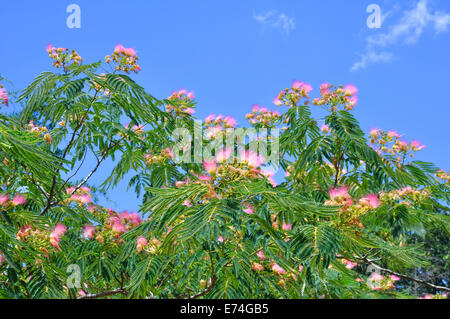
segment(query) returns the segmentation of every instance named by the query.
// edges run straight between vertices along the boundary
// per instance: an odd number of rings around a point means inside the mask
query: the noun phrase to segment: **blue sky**
[[[152,94],[158,97],[166,97],[175,89],[183,87],[194,91],[198,102],[196,116],[202,118],[211,113],[229,114],[237,119],[240,124],[245,124],[245,113],[251,109],[252,104],[260,104],[274,109],[278,108],[271,103],[274,96],[295,79],[311,83],[314,88],[312,95],[318,94],[318,86],[324,81],[339,84],[351,83],[359,87],[359,103],[354,112],[365,131],[375,127],[398,130],[408,140],[417,139],[427,146],[417,157],[422,160],[432,161],[446,170],[450,169],[449,127],[450,109],[448,94],[450,87],[450,2],[446,0],[369,0],[263,1],[105,1],[101,0],[89,1],[35,1],[17,0],[2,2],[0,13],[0,24],[2,32],[0,44],[0,74],[12,81],[15,89],[22,89],[40,72],[51,69],[51,63],[45,51],[47,43],[76,49],[86,62],[94,62],[104,58],[119,43],[137,50],[142,71],[134,78]],[[126,192],[124,182],[110,194],[117,200],[110,206],[120,209],[136,210],[139,204],[132,192]],[[71,29],[66,26],[66,8],[71,2],[81,7],[81,29]],[[380,7],[383,19],[380,29],[369,29],[366,22],[370,14],[365,11],[372,2]],[[98,182],[108,170],[107,166],[94,180]]]

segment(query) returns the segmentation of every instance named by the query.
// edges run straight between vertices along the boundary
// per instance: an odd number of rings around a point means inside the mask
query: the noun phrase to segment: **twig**
[[[125,288],[118,288],[118,289],[100,292],[100,293],[93,294],[89,294],[82,296],[81,296],[76,299],[94,299],[104,297],[121,293],[122,294],[126,295],[126,291]]]
[[[381,271],[383,271],[392,275],[398,276],[398,277],[418,283],[429,287],[438,290],[443,291],[450,292],[450,288],[442,286],[435,285],[426,281],[405,275],[380,266],[376,264],[371,260],[367,259],[367,257],[360,258],[356,257],[355,256],[356,259],[361,260],[373,266]]]

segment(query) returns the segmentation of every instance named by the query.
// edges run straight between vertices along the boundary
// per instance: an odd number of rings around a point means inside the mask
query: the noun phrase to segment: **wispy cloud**
[[[271,10],[261,14],[254,14],[253,19],[265,26],[266,26],[280,30],[283,34],[288,35],[291,31],[295,29],[295,22],[294,18],[290,17],[283,13],[280,13],[275,10]]]
[[[432,28],[437,33],[448,31],[450,24],[450,14],[439,11],[433,11],[428,8],[427,0],[419,0],[416,4],[413,9],[405,11],[399,21],[390,27],[388,32],[375,34],[366,38],[366,50],[359,60],[352,65],[351,71],[367,68],[369,65],[381,62],[387,62],[392,59],[393,54],[385,50],[391,46],[402,43],[411,45],[417,43],[426,28]]]

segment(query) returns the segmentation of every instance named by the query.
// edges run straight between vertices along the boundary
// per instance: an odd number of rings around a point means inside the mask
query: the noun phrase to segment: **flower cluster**
[[[8,96],[5,89],[4,89],[2,85],[0,85],[0,104],[4,104],[4,105],[8,106]]]
[[[397,276],[393,275],[391,275],[387,277],[380,274],[374,271],[368,279],[368,285],[371,289],[379,291],[382,291],[391,289],[395,288],[394,284],[393,283],[401,279]]]
[[[393,131],[387,131],[385,132],[379,129],[372,129],[369,134],[369,138],[373,148],[380,154],[388,154],[395,157],[397,163],[401,162],[408,154],[411,157],[413,157],[415,152],[419,151],[425,148],[425,145],[423,145],[419,142],[415,140],[409,143],[404,140],[400,140],[400,136],[397,132]]]
[[[106,209],[94,206],[90,206],[90,211],[96,216],[102,220],[102,224],[97,227],[91,224],[88,224],[83,227],[83,237],[87,239],[94,239],[101,243],[106,243],[110,245],[121,244],[125,242],[119,237],[124,233],[138,226],[143,222],[138,213],[130,213],[126,211],[119,213],[110,209]]]
[[[161,151],[159,155],[152,154],[154,153],[151,149],[150,153],[144,155],[144,157],[146,165],[155,164],[159,164],[173,158],[173,154],[170,148],[166,148],[162,150]]]
[[[169,104],[165,105],[166,111],[174,113],[179,116],[185,114],[192,115],[196,112],[193,108],[193,104],[194,96],[193,92],[188,92],[184,89],[180,89],[179,91],[175,91],[166,99],[174,103]]]
[[[137,73],[142,69],[137,63],[138,59],[136,52],[133,48],[126,48],[120,44],[115,46],[114,51],[111,55],[107,55],[105,58],[106,63],[115,63],[115,71],[122,71],[128,74],[131,71]]]
[[[67,195],[71,195],[70,198],[66,199],[66,203],[69,203],[74,202],[81,206],[84,204],[88,204],[91,202],[92,198],[90,194],[91,189],[87,186],[83,186],[78,188],[72,187],[66,188],[66,193]]]
[[[23,195],[19,194],[15,194],[12,199],[10,198],[8,194],[1,194],[0,197],[0,207],[1,205],[2,209],[6,209],[10,207],[16,207],[16,206],[24,204],[26,202],[26,198]]]
[[[343,259],[341,260],[343,264],[344,264],[347,269],[351,270],[359,264],[356,263],[346,259]]]
[[[228,115],[227,116],[211,114],[206,117],[204,122],[204,126],[206,131],[206,136],[209,138],[215,138],[216,134],[225,130],[226,131],[235,127],[237,123],[235,119]]]
[[[44,138],[46,142],[50,144],[52,142],[52,138],[46,126],[41,127],[37,125],[35,125],[33,121],[30,121],[28,125],[24,125],[26,126],[24,128],[33,134],[39,137],[43,137]]]
[[[325,201],[324,205],[336,206],[340,206],[339,213],[341,220],[344,224],[351,225],[361,228],[365,227],[361,223],[359,219],[362,215],[366,214],[368,211],[376,209],[380,204],[380,202],[377,194],[369,194],[363,197],[356,201],[352,198],[348,192],[348,186],[342,186],[338,188],[332,188],[329,192],[330,200]]]
[[[265,257],[264,252],[261,250],[256,253],[256,255],[260,260],[252,262],[252,270],[256,272],[262,272],[266,270],[270,271],[274,274],[280,278],[278,284],[284,288],[286,287],[286,282],[293,280],[297,280],[299,273],[303,271],[303,266],[301,265],[298,266],[298,270],[293,269],[288,271],[283,268],[279,265],[273,260],[269,260]]]
[[[286,88],[280,92],[277,96],[273,101],[274,104],[279,106],[284,105],[290,107],[294,106],[303,98],[309,98],[309,92],[312,91],[312,85],[295,80],[290,88]]]
[[[57,224],[53,231],[51,232],[49,237],[50,239],[50,244],[57,249],[59,249],[59,245],[60,239],[65,233],[67,229],[65,225],[61,224]]]
[[[60,48],[53,47],[50,43],[45,50],[48,52],[50,58],[54,60],[53,64],[56,68],[60,68],[62,67],[66,72],[68,69],[69,63],[71,62],[76,65],[80,65],[80,64],[82,60],[81,56],[74,50],[72,50],[69,54],[69,50],[67,48],[63,48],[59,47]]]
[[[394,204],[402,200],[404,204],[409,205],[413,203],[419,203],[425,200],[430,197],[430,191],[427,189],[418,190],[408,186],[398,190],[393,190],[389,192],[380,192],[380,200],[384,203]]]
[[[447,181],[445,182],[450,182],[450,173],[446,172],[443,170],[438,170],[440,171],[436,172],[436,176],[441,179]]]
[[[214,198],[219,198],[218,193],[224,193],[220,196],[227,196],[231,184],[241,181],[246,182],[257,179],[264,179],[270,183],[275,187],[276,183],[273,179],[273,172],[260,166],[264,164],[265,160],[263,157],[251,151],[242,151],[238,157],[233,157],[231,149],[223,149],[212,158],[204,161],[203,164],[206,173],[201,174],[197,174],[190,170],[192,176],[182,181],[176,181],[175,186],[179,188],[191,184],[201,184],[207,186],[208,191],[199,198],[191,198],[184,203],[185,206],[190,207],[197,202],[205,203]],[[251,214],[255,211],[249,203],[243,203],[245,213]]]
[[[327,104],[331,106],[331,111],[336,111],[339,104],[340,105],[344,105],[344,109],[348,110],[352,110],[358,102],[357,94],[358,90],[354,85],[349,84],[344,87],[340,86],[336,87],[328,83],[322,83],[320,87],[320,93],[321,97],[313,99],[313,105],[323,105]]]
[[[61,237],[63,237],[67,229],[65,225],[61,224],[57,224],[54,229],[50,232],[37,229],[33,229],[31,226],[27,225],[19,229],[15,238],[19,241],[23,241],[29,244],[35,249],[42,252],[44,257],[48,257],[49,252],[50,252],[52,247],[59,251],[60,245],[59,245]]]
[[[273,126],[275,122],[281,118],[280,112],[276,111],[271,111],[263,107],[260,108],[259,105],[254,105],[251,113],[247,113],[246,115],[246,119],[248,119],[251,124],[255,124],[259,123],[263,125]]]
[[[150,254],[155,254],[157,253],[159,248],[162,244],[158,239],[154,238],[153,238],[148,241],[145,237],[141,236],[137,238],[137,251],[140,252],[144,250],[144,251],[149,253]]]

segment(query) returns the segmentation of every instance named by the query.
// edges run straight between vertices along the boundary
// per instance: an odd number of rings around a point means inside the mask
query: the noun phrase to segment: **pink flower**
[[[3,261],[3,257],[1,254],[0,256],[0,263],[1,265]]]
[[[292,84],[292,88],[297,89],[299,89],[303,83],[297,80],[294,80]]]
[[[121,223],[117,221],[113,223],[112,228],[113,232],[119,233],[120,234],[126,231],[126,226]]]
[[[229,127],[235,127],[237,123],[237,121],[233,118],[229,116],[227,116],[224,120],[225,124]]]
[[[56,236],[52,234],[50,234],[50,242],[51,246],[56,247],[54,248],[59,249],[59,237]]]
[[[192,205],[188,199],[186,199],[183,203],[183,205],[188,207],[192,207]]]
[[[83,231],[83,235],[85,238],[92,239],[94,236],[95,230],[95,226],[91,225],[85,225]]]
[[[23,196],[19,194],[15,195],[12,201],[13,206],[17,206],[25,203],[26,202],[26,198]]]
[[[220,151],[216,155],[216,160],[219,162],[225,162],[230,156],[232,152],[232,150],[230,149],[224,149]]]
[[[187,96],[188,99],[194,99],[194,92],[192,91],[188,93]]]
[[[246,213],[249,214],[254,214],[254,210],[252,206],[249,204],[244,204],[244,205],[246,208],[242,210]]]
[[[1,88],[0,89],[0,103],[5,104],[7,107],[8,105],[8,96],[5,89]]]
[[[204,161],[203,164],[206,171],[210,174],[214,174],[216,171],[216,161],[214,160],[210,160],[212,161]]]
[[[310,84],[304,83],[303,82],[302,88],[307,94],[312,91],[312,86]]]
[[[368,277],[369,281],[380,281],[384,279],[385,277],[380,274],[376,272],[373,272],[369,278]]]
[[[136,57],[136,53],[134,49],[132,48],[125,48],[124,51],[125,54],[129,56]]]
[[[271,266],[272,271],[279,275],[284,274],[288,273],[281,267],[279,265],[275,263],[274,262]]]
[[[262,260],[266,259],[265,258],[264,254],[262,250],[260,250],[256,255]]]
[[[300,273],[301,272],[303,271],[303,266],[301,265],[300,264],[298,268]]]
[[[143,248],[147,245],[147,239],[145,237],[141,236],[137,238],[137,251],[140,252],[141,252]]]
[[[274,172],[269,169],[266,168],[261,171],[262,175],[267,178],[267,180],[271,183],[273,187],[276,187],[277,184],[273,178],[274,174]]]
[[[251,151],[250,151],[245,150],[240,153],[240,159],[243,161],[247,162],[248,166],[252,168],[256,168],[260,166],[264,163],[265,159],[257,154]]]
[[[255,271],[263,271],[264,269],[263,265],[262,265],[258,263],[254,262],[253,264],[252,262],[252,269]]]
[[[395,275],[391,275],[390,278],[391,280],[395,281],[399,281],[401,278]]]
[[[353,85],[349,84],[345,86],[344,91],[347,95],[352,96],[354,96],[358,91],[358,89]]]
[[[224,240],[222,236],[220,234],[217,240],[222,243]]]
[[[358,102],[358,97],[356,96],[352,96],[352,97],[348,99],[349,104],[352,106],[356,106]]]
[[[370,132],[370,136],[374,137],[378,137],[381,132],[379,129],[375,128],[373,129],[371,129]]]
[[[411,148],[412,146],[413,150],[419,151],[423,149],[424,147],[425,149],[425,145],[421,145],[421,143],[419,141],[415,140],[414,139],[411,143]]]
[[[140,215],[136,213],[133,213],[129,214],[129,219],[133,227],[137,227],[142,221],[140,216],[138,216]]]
[[[125,46],[124,48],[121,44],[117,44],[119,45],[116,45],[114,49],[114,53],[118,54],[126,52],[125,51]]]
[[[281,100],[277,97],[276,96],[273,100],[273,103],[278,106],[281,106],[282,104]]]
[[[4,194],[0,195],[0,204],[1,206],[5,206],[9,199],[9,196],[7,194]]]
[[[213,114],[209,115],[205,118],[205,123],[208,124],[214,120],[215,119],[215,115]]]
[[[330,94],[332,92],[329,89],[331,85],[328,83],[322,83],[320,86],[320,94],[323,96]]]
[[[90,203],[91,201],[91,196],[88,194],[83,194],[85,195],[80,195],[78,198],[78,200],[82,203]]]
[[[394,137],[398,138],[401,136],[395,131],[388,131],[387,133],[389,137],[393,138]]]
[[[202,174],[199,176],[199,180],[204,181],[210,182],[211,180],[211,176],[206,175]]]
[[[329,131],[329,126],[325,124],[324,123],[321,127],[321,131],[324,133],[328,133]]]
[[[345,196],[349,196],[348,192],[348,188],[347,186],[343,186],[339,188],[333,188],[329,191],[329,195],[331,199],[333,199],[337,197]]]
[[[287,223],[283,222],[282,225],[282,229],[286,231],[290,231],[292,228],[292,224]]]
[[[185,114],[186,113],[190,115],[193,115],[195,112],[196,111],[192,108],[186,108],[185,110]]]
[[[253,113],[257,113],[259,109],[259,105],[256,104],[252,106],[252,111]]]
[[[363,202],[364,201],[373,209],[377,208],[379,206],[379,202],[378,197],[376,194],[369,194],[362,198]]]
[[[345,259],[343,260],[346,268],[351,270],[352,269],[356,266],[357,266],[357,263],[355,263],[351,261]]]
[[[53,234],[54,234],[58,237],[60,237],[64,236],[65,233],[67,229],[66,226],[60,223],[58,223],[55,228],[53,232]]]

